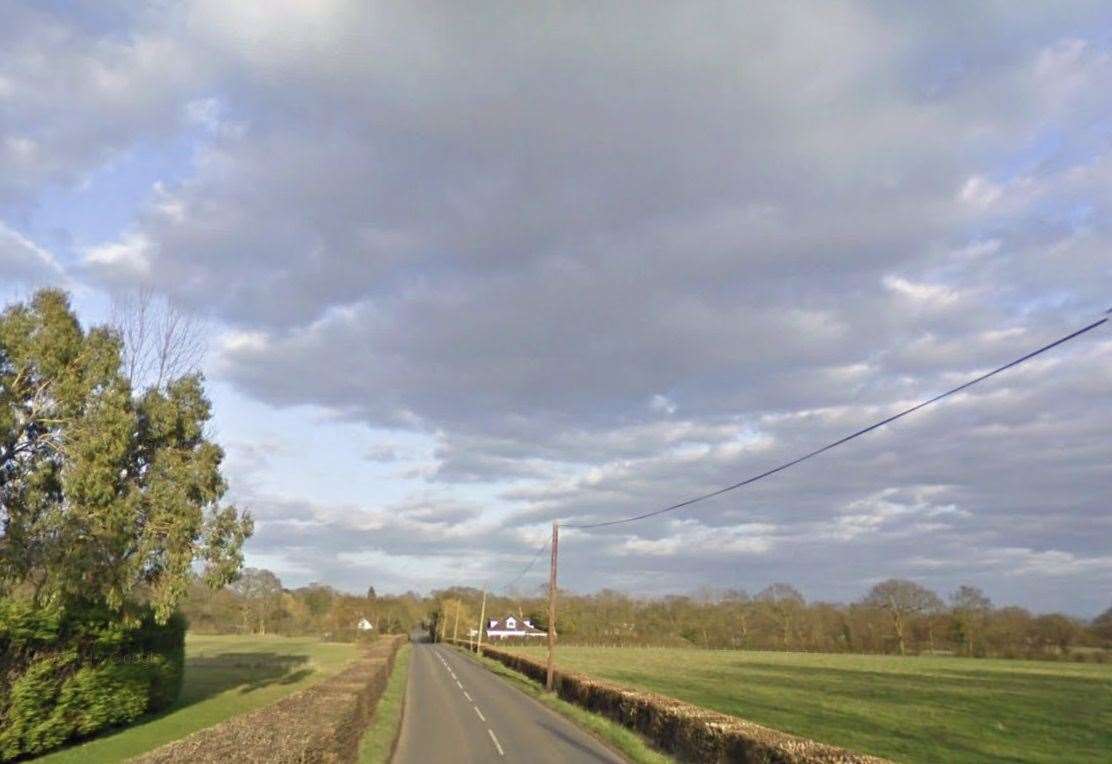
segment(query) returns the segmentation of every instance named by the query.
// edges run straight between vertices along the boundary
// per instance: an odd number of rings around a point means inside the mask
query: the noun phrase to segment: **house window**
[[[508,629],[516,629],[516,620],[511,617],[506,620],[506,625]]]

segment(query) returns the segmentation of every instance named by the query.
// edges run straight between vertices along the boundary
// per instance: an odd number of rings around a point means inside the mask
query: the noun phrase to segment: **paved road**
[[[460,653],[442,645],[416,643],[413,651],[400,739],[394,759],[394,764],[434,764],[438,762],[624,762],[622,758],[585,732]]]

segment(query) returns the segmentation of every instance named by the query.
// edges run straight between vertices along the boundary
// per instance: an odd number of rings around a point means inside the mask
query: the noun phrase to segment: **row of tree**
[[[695,595],[638,598],[608,589],[589,595],[559,592],[558,633],[563,644],[695,646],[712,649],[749,649],[908,654],[946,654],[981,657],[1105,659],[1112,646],[1112,607],[1090,622],[1057,613],[1035,614],[1016,606],[997,607],[975,586],[962,586],[945,598],[913,581],[892,579],[879,583],[854,603],[808,602],[794,586],[776,582],[752,596],[739,589],[701,591]],[[435,637],[469,638],[479,625],[483,593],[475,588],[455,587],[423,596],[413,592],[379,597],[371,586],[364,595],[346,594],[320,582],[297,588],[284,588],[274,572],[248,567],[233,584],[215,592],[197,581],[191,587],[182,609],[194,631],[213,633],[268,633],[317,636],[338,641],[357,638],[357,623],[364,618],[373,625],[373,633],[406,633],[425,628]],[[489,619],[514,615],[547,629],[547,600],[542,592],[532,596],[487,595],[485,616]]]
[[[908,580],[893,579],[879,583],[854,604],[807,602],[795,586],[775,582],[752,597],[741,589],[657,598],[636,598],[608,589],[589,596],[560,591],[557,629],[561,643],[694,646],[715,649],[757,649],[910,654],[936,654],[1049,659],[1067,657],[1103,660],[1112,646],[1112,608],[1090,622],[1057,613],[1036,614],[1015,606],[996,607],[979,588],[963,585],[944,599],[927,588]],[[482,592],[467,587],[434,592],[429,622],[432,632],[465,636],[477,622]],[[486,607],[489,618],[514,614],[546,629],[546,602],[544,597],[488,597]],[[456,627],[457,611],[463,626]]]
[[[425,619],[428,611],[428,600],[413,592],[395,596],[377,596],[372,586],[364,595],[345,594],[326,584],[314,583],[298,588],[284,588],[278,576],[266,569],[246,568],[231,586],[215,591],[195,580],[182,608],[192,630],[202,633],[247,633],[298,636],[317,636],[328,640],[349,641],[361,636],[357,626],[364,618],[372,627],[370,634],[393,633],[409,633]]]

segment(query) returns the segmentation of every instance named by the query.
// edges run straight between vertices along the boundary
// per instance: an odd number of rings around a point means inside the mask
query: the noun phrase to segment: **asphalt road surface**
[[[433,764],[441,762],[625,762],[623,758],[584,731],[457,651],[442,645],[415,643],[412,656],[401,732],[393,763],[398,764]]]

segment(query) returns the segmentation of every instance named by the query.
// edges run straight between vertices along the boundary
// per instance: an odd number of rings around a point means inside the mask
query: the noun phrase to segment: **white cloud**
[[[114,276],[139,280],[145,279],[151,273],[151,259],[155,246],[146,235],[140,232],[130,232],[117,241],[88,247],[84,249],[82,258],[84,265],[99,269]]]
[[[885,288],[918,303],[930,305],[934,307],[945,308],[960,300],[960,293],[953,288],[945,285],[916,282],[900,277],[892,275],[884,276],[883,283]]]
[[[231,331],[222,335],[218,340],[220,348],[225,352],[234,353],[244,352],[249,353],[256,353],[265,351],[269,344],[268,336],[264,332],[254,331]]]
[[[1003,189],[1000,185],[989,180],[982,176],[974,176],[969,178],[963,183],[959,195],[962,201],[979,208],[988,208],[1000,199],[1003,193]]]

